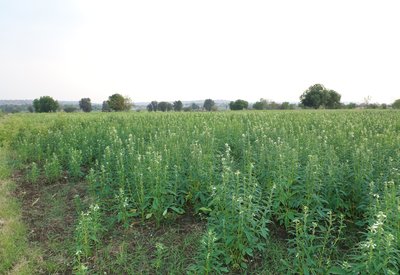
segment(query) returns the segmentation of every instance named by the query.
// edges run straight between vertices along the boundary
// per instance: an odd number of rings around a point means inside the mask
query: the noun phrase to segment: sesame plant
[[[136,215],[135,211],[132,211],[130,199],[125,194],[124,189],[120,188],[118,193],[115,198],[118,202],[116,206],[116,212],[117,222],[121,223],[125,228],[129,227],[130,218]]]
[[[13,140],[7,143],[18,161],[25,165],[26,179],[37,186],[50,183],[70,184],[78,194],[81,201],[75,223],[76,273],[103,273],[98,264],[93,264],[95,251],[106,245],[112,247],[116,232],[133,251],[137,240],[131,235],[148,232],[144,246],[155,252],[156,257],[150,257],[143,273],[162,272],[167,260],[164,254],[168,249],[156,244],[155,235],[163,233],[166,227],[176,225],[177,231],[187,233],[198,225],[203,231],[203,236],[193,261],[184,263],[187,272],[194,274],[211,274],[228,272],[245,273],[265,273],[269,265],[281,263],[287,274],[302,274],[355,273],[364,274],[399,273],[400,229],[399,201],[400,165],[400,112],[393,110],[297,110],[291,111],[273,111],[166,113],[155,112],[147,113],[38,114],[18,117],[18,129],[13,130]],[[272,263],[274,250],[267,245],[273,241],[283,247],[288,256],[279,263]],[[155,255],[144,251],[141,255]]]
[[[381,273],[392,274],[398,274],[399,270],[399,262],[400,252],[396,243],[394,235],[389,230],[385,230],[385,224],[387,216],[381,211],[379,211],[365,234],[365,240],[358,244],[358,253],[352,257],[355,263],[350,269],[353,272],[375,274]]]
[[[76,149],[72,149],[69,156],[68,168],[69,176],[73,179],[78,179],[83,175],[81,167],[82,163],[82,153],[81,151]]]
[[[26,177],[28,181],[29,181],[33,184],[36,184],[38,181],[40,175],[40,171],[37,164],[34,162],[32,162],[32,163],[28,169],[31,169],[28,172]]]
[[[47,160],[46,161],[44,165],[44,173],[46,178],[48,182],[53,183],[60,179],[62,174],[62,170],[60,162],[56,154],[54,152],[52,156],[52,157]]]
[[[400,188],[392,181],[384,182],[383,190],[380,192],[375,184],[370,184],[370,200],[368,225],[363,235],[363,239],[357,246],[352,257],[352,266],[348,262],[346,266],[351,272],[377,274],[379,273],[392,274],[397,274],[400,270],[400,244],[399,240],[400,222],[399,212],[400,208],[400,198],[399,194]]]
[[[229,272],[228,268],[224,266],[223,261],[225,254],[221,247],[221,243],[218,238],[215,232],[210,228],[203,236],[201,240],[200,247],[196,258],[196,263],[189,267],[189,274],[220,274]]]
[[[272,194],[267,201],[259,185],[253,177],[253,166],[250,162],[248,169],[244,175],[239,171],[233,172],[232,167],[231,149],[227,143],[225,146],[225,152],[221,159],[222,163],[222,174],[221,185],[215,187],[209,207],[212,209],[209,220],[209,227],[220,237],[223,242],[221,247],[224,252],[224,260],[226,265],[230,266],[234,269],[247,268],[247,257],[253,257],[256,252],[261,252],[265,250],[265,241],[268,236],[268,230],[267,225],[270,221],[270,207]]]
[[[103,229],[101,223],[101,218],[100,209],[97,204],[91,204],[88,210],[84,212],[82,211],[79,216],[78,221],[76,228],[75,240],[76,244],[76,250],[75,254],[76,264],[76,269],[81,271],[87,269],[86,262],[90,256],[92,256],[96,248],[100,245],[101,239],[101,234]]]
[[[283,261],[290,272],[300,274],[323,274],[332,272],[337,267],[335,261],[338,256],[338,245],[343,238],[342,234],[344,229],[343,214],[337,219],[331,211],[324,213],[322,217],[316,217],[311,214],[308,207],[304,206],[303,211],[298,218],[293,220],[294,226],[291,232],[293,236],[289,241],[289,256],[291,254],[290,265],[288,261]]]
[[[165,256],[167,248],[163,243],[157,242],[155,245],[156,251],[155,260],[154,258],[153,267],[155,268],[156,272],[161,274],[162,269],[163,265],[163,260]]]

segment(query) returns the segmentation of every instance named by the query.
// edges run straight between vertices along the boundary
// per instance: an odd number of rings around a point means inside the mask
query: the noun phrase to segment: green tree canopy
[[[394,101],[392,105],[392,108],[396,109],[400,109],[400,99],[398,99]]]
[[[109,106],[108,101],[103,101],[102,106],[102,112],[109,112],[111,111]]]
[[[52,97],[48,96],[43,96],[38,99],[36,99],[33,101],[33,105],[35,112],[41,113],[46,112],[56,112],[59,107],[58,101],[54,100]]]
[[[305,107],[309,107],[317,109],[321,107],[326,108],[334,109],[340,107],[340,103],[341,95],[335,91],[326,89],[322,84],[316,84],[309,87],[300,97],[300,101]]]
[[[203,106],[205,110],[210,111],[211,111],[213,107],[215,104],[215,102],[211,99],[206,99],[204,102]]]
[[[82,111],[86,112],[90,112],[92,111],[92,107],[91,100],[90,98],[82,98],[79,102],[79,106]]]
[[[230,109],[233,110],[240,110],[247,109],[248,107],[248,102],[244,100],[240,99],[239,99],[235,101],[231,101],[229,104]]]
[[[290,103],[288,102],[282,102],[281,107],[280,105],[280,109],[285,110],[291,109],[292,107]]]
[[[69,113],[75,112],[79,109],[77,107],[70,105],[65,105],[67,106],[63,106],[63,108],[64,112]]]
[[[196,111],[200,109],[200,106],[195,103],[192,103],[190,107],[192,109],[190,110]]]
[[[158,102],[156,101],[151,101],[151,103],[147,105],[147,109],[150,113],[152,111],[156,112],[158,108]]]
[[[173,107],[174,111],[182,111],[183,107],[183,105],[182,101],[178,100],[179,101],[174,101],[173,103]]]
[[[163,112],[170,111],[174,108],[173,107],[172,104],[168,102],[162,101],[163,102],[159,102],[158,105],[158,110]]]
[[[130,98],[128,97],[124,97],[120,94],[117,93],[110,96],[107,102],[110,109],[114,111],[126,111],[130,110],[132,106],[132,102]]]
[[[255,102],[252,106],[253,109],[258,110],[275,110],[282,109],[282,110],[294,108],[293,107],[289,102],[276,103],[278,102],[272,101],[271,101],[261,98],[259,101]]]
[[[267,109],[268,105],[268,101],[265,99],[261,98],[260,101],[255,102],[252,107],[254,108],[252,109],[259,110],[263,110]]]

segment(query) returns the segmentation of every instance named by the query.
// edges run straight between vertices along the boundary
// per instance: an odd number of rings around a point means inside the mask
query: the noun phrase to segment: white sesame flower
[[[380,220],[384,220],[387,216],[381,211],[379,211],[377,215],[377,218]]]
[[[390,233],[388,233],[386,237],[388,244],[389,246],[391,244],[394,239],[394,236]]]
[[[123,203],[123,207],[126,208],[129,206],[127,198],[126,197]]]
[[[370,249],[370,248],[374,249],[376,246],[377,245],[373,242],[374,241],[370,239],[370,240],[367,241],[362,243],[361,246],[363,248],[365,248]]]
[[[377,233],[378,229],[383,225],[383,223],[379,221],[375,222],[370,228],[370,231],[373,233]]]

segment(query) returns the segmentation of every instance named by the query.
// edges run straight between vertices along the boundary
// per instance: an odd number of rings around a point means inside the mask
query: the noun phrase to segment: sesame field
[[[18,252],[13,260],[4,243],[0,250],[0,273],[15,269],[16,258],[25,258],[25,265],[36,273],[113,274],[390,274],[399,274],[400,266],[400,111],[389,110],[313,111],[296,111],[194,112],[190,113],[149,113],[31,114],[3,116],[0,120],[0,145],[12,170],[8,178],[16,183],[10,193],[20,208],[21,220],[25,225],[25,247],[35,247],[34,256],[28,257]],[[5,225],[0,225],[0,234],[6,234],[7,218],[1,218]]]

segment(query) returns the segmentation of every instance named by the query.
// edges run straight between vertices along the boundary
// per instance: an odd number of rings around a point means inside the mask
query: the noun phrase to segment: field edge
[[[28,230],[22,218],[22,210],[20,201],[14,196],[17,185],[12,177],[12,168],[9,162],[10,153],[4,147],[0,147],[0,274],[31,274],[35,273],[37,263],[41,261],[41,254],[39,250],[28,242]]]

